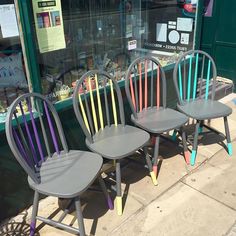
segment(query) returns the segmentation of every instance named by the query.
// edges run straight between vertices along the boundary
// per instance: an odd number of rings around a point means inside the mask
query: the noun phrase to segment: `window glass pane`
[[[141,55],[149,54],[158,58],[163,65],[175,62],[179,54],[193,48],[194,44],[194,35],[196,19],[197,0],[117,0],[83,0],[79,1],[75,0],[55,0],[46,2],[55,2],[54,7],[48,6],[39,8],[39,5],[35,6],[31,6],[33,14],[32,19],[36,19],[33,25],[37,44],[38,58],[42,80],[43,93],[48,95],[56,101],[62,98],[58,95],[61,91],[70,96],[74,82],[85,72],[92,69],[103,69],[113,74],[117,80],[123,79],[126,70],[133,59]],[[45,0],[35,0],[42,5]],[[43,45],[48,42],[48,47]],[[61,9],[57,7],[61,4]],[[58,40],[55,39],[57,34]]]
[[[28,86],[26,78],[25,70],[18,28],[16,18],[15,8],[13,0],[2,0],[0,6],[0,123],[4,122],[7,108],[19,95],[24,93],[28,91]]]

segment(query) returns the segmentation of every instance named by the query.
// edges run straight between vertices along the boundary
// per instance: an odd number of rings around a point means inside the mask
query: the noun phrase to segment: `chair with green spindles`
[[[209,120],[222,117],[224,121],[226,136],[228,151],[229,155],[232,155],[232,147],[229,130],[227,117],[232,113],[232,109],[226,105],[214,100],[215,95],[216,79],[217,73],[216,66],[214,61],[210,55],[203,51],[197,50],[190,50],[182,55],[178,60],[176,64],[173,72],[173,76],[176,92],[177,92],[178,102],[177,106],[178,110],[197,121],[196,123],[191,158],[191,165],[195,164],[198,142],[198,135],[202,130],[203,126],[211,130],[212,129],[204,124],[204,120]]]
[[[188,117],[185,115],[173,109],[168,108],[166,105],[166,83],[165,72],[157,59],[150,56],[141,56],[132,62],[127,71],[125,84],[126,94],[132,112],[131,119],[136,126],[141,128],[148,132],[155,137],[155,144],[153,158],[153,172],[156,179],[157,176],[158,168],[159,146],[160,138],[163,133],[173,130],[177,130],[182,136],[184,156],[187,163],[189,163],[189,152],[187,146],[184,126],[188,121]]]
[[[146,145],[150,138],[148,133],[140,129],[125,124],[125,120],[122,96],[119,86],[113,77],[105,71],[92,70],[84,74],[77,83],[73,95],[73,105],[75,114],[80,125],[86,137],[86,145],[90,150],[103,156],[104,158],[115,161],[116,171],[116,203],[118,215],[122,215],[122,210],[121,175],[120,163],[122,159],[129,156]],[[150,167],[151,163],[149,156],[145,156]],[[86,86],[87,92],[85,89]]]

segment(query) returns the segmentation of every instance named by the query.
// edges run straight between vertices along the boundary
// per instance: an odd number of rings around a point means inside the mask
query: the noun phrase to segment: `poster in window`
[[[63,49],[66,47],[65,40],[63,22],[61,6],[61,1],[59,0],[34,0],[32,1],[33,5],[33,11],[34,15],[36,32],[37,36],[38,44],[40,53],[43,53],[61,49]]]
[[[14,4],[2,4],[4,5],[0,5],[0,38],[7,38],[12,37],[19,36],[19,34],[17,22],[16,17],[15,8]]]

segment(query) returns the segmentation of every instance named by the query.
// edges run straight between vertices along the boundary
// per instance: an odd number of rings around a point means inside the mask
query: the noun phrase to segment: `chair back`
[[[215,82],[217,74],[215,63],[211,56],[204,51],[196,50],[191,50],[181,55],[177,62],[174,69],[173,74],[174,83],[177,94],[179,104],[186,102],[192,101],[196,99],[206,99],[204,100],[212,99],[213,101],[215,94]]]
[[[41,95],[36,93],[27,93],[19,97],[13,102],[9,108],[6,119],[6,135],[8,143],[15,157],[23,168],[33,180],[36,183],[40,183],[39,169],[43,162],[44,162],[49,158],[56,155],[60,156],[62,150],[67,153],[68,152],[68,148],[62,127],[57,113],[53,105]]]
[[[73,105],[75,114],[86,136],[90,142],[93,142],[93,136],[98,132],[103,130],[106,126],[111,126],[113,123],[116,127],[119,124],[125,125],[123,102],[121,92],[119,86],[113,77],[108,73],[104,71],[96,70],[91,70],[84,74],[77,82],[73,95]]]
[[[155,107],[158,109],[161,107],[166,107],[166,82],[165,73],[159,61],[153,57],[147,56],[143,56],[134,60],[129,67],[126,74],[125,85],[126,94],[133,114],[136,119],[137,117],[137,113],[142,112],[143,109],[147,109],[150,107]]]

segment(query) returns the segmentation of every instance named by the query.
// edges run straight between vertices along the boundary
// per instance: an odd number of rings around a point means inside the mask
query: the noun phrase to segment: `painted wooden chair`
[[[156,136],[153,159],[153,170],[156,177],[158,172],[157,168],[159,149],[160,135],[171,130],[177,129],[181,134],[183,143],[185,160],[188,164],[189,160],[189,154],[186,142],[185,129],[184,131],[183,125],[188,121],[188,117],[177,111],[166,107],[166,80],[164,71],[159,62],[159,61],[152,57],[148,56],[143,56],[134,60],[129,67],[126,76],[125,87],[128,100],[131,108],[132,114],[131,119],[135,125],[145,130],[155,137]]]
[[[33,93],[29,93],[21,96],[16,99],[9,108],[6,120],[6,134],[9,145],[15,157],[28,175],[28,182],[30,186],[34,191],[34,197],[30,235],[34,235],[36,224],[36,219],[52,226],[60,228],[76,234],[85,235],[84,223],[81,209],[80,196],[94,181],[98,177],[108,201],[110,197],[107,191],[103,180],[99,174],[103,163],[103,159],[100,155],[88,152],[73,150],[69,150],[67,144],[61,124],[57,113],[53,105],[40,94]],[[74,199],[77,217],[79,225],[79,229],[61,223],[65,216],[60,218],[59,222],[50,219],[37,216],[39,201],[39,194],[54,196],[60,198]]]
[[[216,118],[223,117],[224,121],[228,150],[229,155],[232,155],[232,146],[230,138],[230,135],[227,118],[232,112],[231,108],[217,101],[214,101],[215,91],[215,86],[217,73],[216,68],[214,61],[210,55],[205,52],[198,50],[192,50],[183,54],[178,60],[176,64],[173,72],[173,76],[176,92],[177,92],[178,102],[177,106],[178,110],[197,121],[196,124],[193,144],[191,158],[191,165],[195,165],[196,154],[197,150],[198,136],[199,132],[201,132],[203,125],[207,128],[213,130],[204,124],[204,120],[208,120]]]
[[[116,169],[116,202],[118,215],[122,215],[122,203],[121,180],[121,171],[120,167],[121,159],[130,155],[142,147],[148,142],[150,137],[149,134],[142,130],[125,124],[125,120],[122,97],[120,89],[114,78],[108,73],[103,71],[93,70],[84,74],[77,83],[76,87],[73,94],[73,105],[75,113],[79,123],[83,130],[86,136],[86,144],[90,150],[99,154],[108,159],[115,161]],[[84,85],[88,85],[86,93]],[[94,90],[92,90],[92,84],[95,84]],[[150,160],[148,156],[147,160],[150,165]]]

